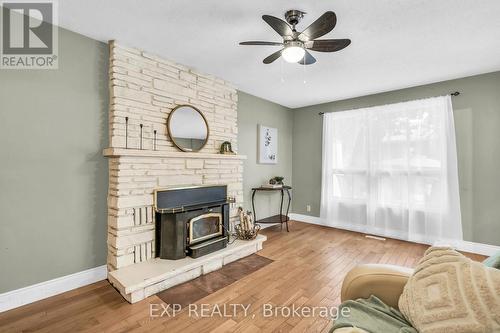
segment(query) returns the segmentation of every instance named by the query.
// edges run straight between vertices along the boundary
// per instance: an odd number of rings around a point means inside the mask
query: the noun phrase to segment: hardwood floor
[[[290,222],[290,233],[280,231],[278,226],[268,228],[262,231],[268,238],[259,254],[275,261],[222,289],[195,302],[198,317],[186,307],[174,316],[150,317],[150,304],[153,304],[153,314],[159,315],[165,303],[156,295],[135,304],[128,304],[106,280],[0,314],[0,332],[131,332],[323,332],[327,332],[331,324],[330,320],[318,316],[307,318],[281,316],[268,318],[262,315],[263,303],[278,306],[332,306],[340,304],[340,288],[344,275],[359,263],[385,263],[413,267],[428,246],[390,239],[383,241],[365,238],[362,234],[297,222]],[[250,306],[247,317],[243,315],[243,310],[238,311],[236,317],[226,318],[217,315],[211,318],[201,318],[201,304],[209,304],[209,310],[236,303]],[[483,256],[466,254],[474,260],[484,260]]]

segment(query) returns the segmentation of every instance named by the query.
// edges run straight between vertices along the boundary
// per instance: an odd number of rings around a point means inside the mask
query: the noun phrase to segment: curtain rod
[[[460,95],[460,92],[459,91],[455,91],[455,92],[448,94],[453,97]],[[322,115],[320,116],[324,115],[325,112],[319,112],[318,115]],[[333,112],[335,111],[331,111],[329,112]],[[370,107],[369,105],[368,107]]]

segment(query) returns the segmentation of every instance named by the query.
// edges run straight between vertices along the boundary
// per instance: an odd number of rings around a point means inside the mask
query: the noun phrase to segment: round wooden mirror
[[[167,123],[167,128],[169,136],[176,147],[185,152],[196,152],[202,149],[208,141],[209,131],[208,123],[202,113],[195,107],[188,105],[179,105],[174,108],[169,115]]]

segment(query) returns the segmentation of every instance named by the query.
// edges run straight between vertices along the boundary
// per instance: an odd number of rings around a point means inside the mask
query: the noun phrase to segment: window
[[[442,241],[451,242],[462,239],[459,199],[456,149],[451,98],[447,96],[355,110],[324,114],[323,141],[322,216],[332,225],[363,232],[427,243]]]

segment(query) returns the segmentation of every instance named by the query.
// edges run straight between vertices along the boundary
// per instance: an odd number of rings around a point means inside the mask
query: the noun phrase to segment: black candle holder
[[[128,149],[128,123],[129,117],[125,117],[126,128],[125,129],[125,148]]]
[[[143,148],[143,124],[140,124],[140,150],[144,149]]]
[[[156,151],[157,149],[156,150],[157,135],[157,130],[155,130],[153,131],[154,135],[153,150]]]

